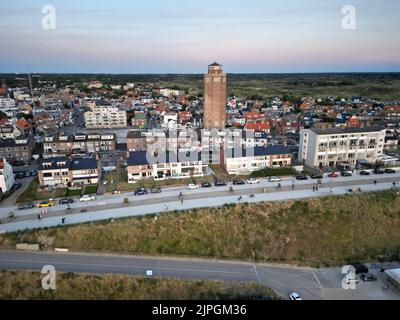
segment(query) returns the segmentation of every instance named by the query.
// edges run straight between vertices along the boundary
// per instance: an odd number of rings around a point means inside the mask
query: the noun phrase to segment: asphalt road
[[[378,275],[379,281],[371,283],[360,283],[355,290],[345,290],[341,288],[342,273],[340,268],[318,269],[261,264],[254,264],[250,262],[171,258],[99,254],[26,252],[6,251],[0,250],[0,269],[16,270],[20,269],[40,271],[44,265],[51,265],[55,267],[56,271],[98,274],[124,274],[145,276],[147,270],[152,270],[153,276],[164,277],[171,277],[181,279],[193,279],[235,281],[251,281],[258,282],[273,289],[280,295],[286,299],[291,292],[296,291],[305,299],[400,299],[400,295],[393,290],[381,288],[386,284],[382,274],[379,274],[380,265],[370,265],[371,272]],[[385,265],[386,268],[399,267],[394,265]]]

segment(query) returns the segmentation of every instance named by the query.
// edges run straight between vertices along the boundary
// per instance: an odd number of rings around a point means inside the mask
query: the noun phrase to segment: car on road
[[[376,174],[384,174],[385,172],[385,170],[383,169],[378,168],[374,169],[373,173]]]
[[[370,172],[363,170],[358,173],[361,175],[370,175]]]
[[[311,179],[323,179],[323,175],[321,174],[313,174],[309,177],[311,177]]]
[[[143,195],[147,195],[148,193],[148,191],[147,190],[143,188],[138,188],[140,189],[135,190],[134,195],[139,195],[137,196]]]
[[[243,185],[246,183],[242,180],[236,179],[238,180],[233,180],[233,185]]]
[[[374,275],[369,273],[363,273],[360,277],[361,280],[365,282],[376,281],[377,279],[378,278]]]
[[[329,176],[327,177],[334,178],[338,177],[338,174],[334,172],[333,172],[327,175]]]
[[[162,191],[161,187],[157,186],[153,186],[155,187],[151,188],[150,192],[154,194],[155,193],[161,193]]]
[[[63,198],[59,200],[59,205],[62,205],[71,204],[75,201],[71,198]]]
[[[307,176],[300,174],[302,175],[298,175],[294,178],[296,178],[296,180],[307,180],[308,179]]]
[[[252,178],[250,178],[246,180],[246,183],[249,184],[256,184],[260,183],[260,181],[256,179]]]
[[[341,174],[342,177],[351,177],[352,175],[353,174],[347,171],[342,171]]]
[[[302,300],[301,296],[296,292],[292,292],[289,296],[290,300]]]
[[[218,187],[219,186],[226,186],[226,183],[223,181],[215,181],[214,185]]]
[[[211,183],[207,182],[203,182],[201,185],[202,188],[208,188],[212,187]]]
[[[94,195],[83,195],[80,199],[79,201],[82,202],[94,201],[96,199]]]
[[[397,172],[393,169],[388,169],[390,168],[386,169],[385,168],[385,173],[389,174],[393,174]]]
[[[36,206],[32,203],[25,203],[23,204],[19,204],[17,208],[19,210],[25,210],[34,208]]]
[[[358,263],[352,263],[350,264],[354,269],[356,274],[364,273],[368,273],[369,271],[368,267],[366,265]]]
[[[38,208],[44,208],[53,206],[56,204],[52,201],[42,201],[36,204],[37,209]]]
[[[194,184],[188,184],[188,185],[187,189],[190,190],[198,189],[200,187],[198,185]]]
[[[281,182],[281,178],[280,178],[276,176],[271,176],[270,178],[269,176],[269,181],[272,182]]]

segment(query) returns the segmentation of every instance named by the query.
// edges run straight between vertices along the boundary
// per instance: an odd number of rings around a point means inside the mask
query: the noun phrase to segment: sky
[[[24,72],[75,73],[204,73],[209,63],[219,61],[227,73],[286,73],[309,72],[400,72],[400,1],[394,0],[195,0],[1,0],[0,19],[0,72]],[[352,5],[356,10],[356,29],[350,30],[342,29],[342,8],[346,5]],[[55,29],[50,30],[42,28],[42,7],[50,4],[56,9]]]

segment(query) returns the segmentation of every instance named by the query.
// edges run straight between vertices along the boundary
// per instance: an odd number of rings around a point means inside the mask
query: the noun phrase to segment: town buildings
[[[43,157],[67,156],[79,154],[109,152],[113,153],[116,149],[116,136],[114,133],[104,134],[92,133],[88,134],[84,133],[71,134],[69,135],[61,133],[58,133],[54,135],[45,137],[43,145],[44,152]]]
[[[90,111],[85,112],[84,117],[85,124],[86,128],[123,128],[127,126],[127,118],[126,111],[121,110],[117,107],[105,106],[96,106]]]
[[[134,183],[142,179],[147,179],[152,178],[155,180],[176,179],[181,178],[197,177],[205,175],[207,172],[208,163],[201,161],[200,153],[196,159],[197,160],[192,160],[182,159],[180,155],[175,153],[169,152],[165,152],[165,158],[153,163],[149,162],[147,151],[136,151],[130,153],[127,162],[128,183]]]
[[[0,159],[0,193],[4,193],[10,191],[14,183],[14,180],[12,166],[5,160],[7,159]]]
[[[32,152],[34,148],[34,142],[32,137],[22,138],[21,137],[16,139],[0,139],[0,158],[4,158],[12,164],[15,162],[25,162],[25,163],[30,161],[32,157]]]
[[[361,128],[330,128],[324,129],[314,128],[301,130],[300,135],[299,153],[298,156],[300,161],[309,166],[321,168],[326,167],[333,167],[342,164],[356,165],[358,161],[362,160],[370,163],[374,163],[378,156],[382,155],[384,146],[386,129],[379,126]]]
[[[231,148],[222,150],[221,159],[222,165],[229,174],[235,174],[237,175],[246,174],[266,168],[289,167],[291,164],[292,155],[290,149],[281,145],[272,145],[272,146],[244,148]]]
[[[208,73],[204,77],[204,84],[205,88],[204,97],[204,128],[209,129],[225,129],[226,97],[226,93],[227,79],[226,74],[223,73],[222,66],[215,62],[215,63],[208,65]]]
[[[51,187],[72,187],[97,184],[99,180],[99,170],[97,162],[95,158],[79,158],[57,157],[52,158],[43,159],[39,165],[38,170],[39,186]]]

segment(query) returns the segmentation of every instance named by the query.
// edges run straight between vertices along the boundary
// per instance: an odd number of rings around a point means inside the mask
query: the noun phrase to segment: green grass
[[[42,191],[39,187],[39,182],[37,177],[35,177],[32,181],[27,187],[21,195],[17,198],[16,202],[19,203],[29,202],[39,200],[47,200],[51,198],[57,198],[64,197],[67,193],[67,188],[62,188],[51,190]]]
[[[296,171],[294,168],[266,168],[259,171],[254,172],[250,175],[253,177],[261,177],[280,176],[295,176],[297,172]]]
[[[84,194],[96,194],[97,192],[97,188],[99,187],[95,186],[86,186],[84,189]]]
[[[42,290],[41,281],[43,276],[40,272],[20,271],[9,271],[1,270],[0,275],[0,300],[51,300],[55,299],[62,300],[117,300],[121,299],[128,300],[168,300],[172,299],[181,300],[198,299],[207,300],[230,299],[279,299],[273,290],[252,282],[236,282],[181,280],[170,278],[148,278],[136,276],[118,275],[93,275],[70,273],[57,273],[56,282],[56,290]]]
[[[254,251],[258,261],[285,262],[316,266],[343,264],[354,260],[373,261],[380,255],[386,259],[399,258],[400,248],[400,197],[393,190],[359,195],[334,196],[297,201],[271,202],[252,204],[228,205],[218,209],[205,208],[176,213],[162,213],[155,220],[153,216],[147,216],[103,222],[90,223],[49,229],[24,231],[0,235],[0,247],[14,249],[17,242],[35,243],[44,238],[54,238],[53,247],[66,247],[72,250],[87,251],[107,251],[139,254],[196,256],[250,260]]]
[[[80,196],[82,193],[82,189],[69,189],[67,192],[66,196],[72,197],[73,196]]]

